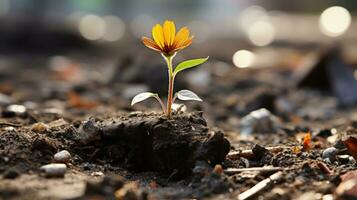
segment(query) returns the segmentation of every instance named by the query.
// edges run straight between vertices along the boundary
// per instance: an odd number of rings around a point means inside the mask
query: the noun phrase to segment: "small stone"
[[[93,172],[92,171],[91,176],[100,177],[104,176],[104,173],[99,171],[97,172]]]
[[[82,122],[79,128],[78,133],[78,138],[83,144],[87,144],[94,141],[99,140],[100,140],[99,128],[96,126],[95,121],[93,118],[89,118],[91,119]]]
[[[264,133],[269,132],[274,132],[278,125],[278,118],[272,114],[271,113],[270,111],[264,108],[261,108],[261,109],[253,111],[241,119],[240,125],[241,127],[241,134],[245,135],[250,134],[256,132],[260,132]]]
[[[350,157],[352,156],[346,155],[338,155],[337,157],[338,161],[342,164],[346,164],[350,162]]]
[[[252,150],[253,153],[256,159],[260,160],[261,159],[270,152],[265,148],[257,144],[255,144]]]
[[[12,132],[16,130],[15,128],[11,126],[8,126],[3,129],[6,131]]]
[[[334,147],[330,147],[326,149],[325,149],[322,154],[322,158],[324,159],[328,159],[330,161],[335,161],[336,159],[337,152],[338,150]]]
[[[59,152],[54,155],[54,161],[58,163],[67,163],[69,162],[71,158],[71,154],[66,150],[63,150]]]
[[[49,178],[52,177],[63,177],[65,175],[67,168],[68,167],[64,164],[60,163],[56,163],[52,164],[48,164],[41,167],[40,169],[44,174],[44,176]]]
[[[38,122],[38,123],[33,124],[31,128],[31,131],[38,133],[40,133],[46,131],[48,129],[48,125],[47,125],[42,122]]]
[[[8,179],[13,179],[17,178],[20,174],[17,170],[13,169],[9,169],[5,171],[3,175],[3,178]]]
[[[21,105],[19,105],[13,104],[8,106],[3,110],[2,115],[4,117],[13,117],[18,116],[22,117],[26,116],[26,114],[27,110],[25,106]]]

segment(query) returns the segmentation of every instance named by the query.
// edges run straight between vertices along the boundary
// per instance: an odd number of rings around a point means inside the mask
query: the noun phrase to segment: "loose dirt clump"
[[[97,123],[98,129],[101,139],[92,142],[87,146],[94,145],[92,158],[97,159],[105,160],[111,163],[122,164],[131,169],[138,171],[159,171],[171,174],[171,173],[188,174],[194,166],[197,161],[204,161],[212,165],[223,162],[230,149],[230,143],[224,137],[223,133],[219,131],[209,131],[206,122],[201,113],[183,114],[178,114],[169,119],[159,114],[151,113],[134,113],[117,119],[106,119]]]

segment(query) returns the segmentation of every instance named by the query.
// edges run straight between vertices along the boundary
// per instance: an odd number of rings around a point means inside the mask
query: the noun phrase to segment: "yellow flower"
[[[170,56],[177,52],[178,51],[183,49],[189,46],[192,42],[193,36],[190,36],[190,32],[188,28],[186,27],[181,28],[176,35],[176,29],[175,25],[173,21],[166,20],[163,25],[157,24],[152,28],[152,32],[153,40],[149,38],[145,37],[142,37],[142,40],[145,46],[149,48],[162,53],[166,56]]]

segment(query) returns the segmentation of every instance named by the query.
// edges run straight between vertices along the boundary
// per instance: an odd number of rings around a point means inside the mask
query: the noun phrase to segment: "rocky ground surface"
[[[133,108],[129,104],[131,97],[144,90],[157,91],[163,96],[166,92],[166,72],[159,63],[146,56],[134,61],[131,57],[120,59],[120,64],[97,61],[79,62],[80,58],[58,57],[49,57],[23,63],[6,57],[1,65],[0,103],[1,107],[0,130],[0,199],[121,199],[125,200],[148,199],[296,199],[306,200],[323,199],[357,199],[356,163],[357,155],[357,107],[342,107],[337,99],[329,92],[297,88],[291,68],[268,68],[240,70],[226,63],[213,59],[201,69],[189,71],[177,79],[177,89],[189,88],[198,93],[204,103],[188,103],[176,111],[172,119],[168,119],[160,113],[154,101],[148,101]],[[99,69],[98,65],[106,66]]]

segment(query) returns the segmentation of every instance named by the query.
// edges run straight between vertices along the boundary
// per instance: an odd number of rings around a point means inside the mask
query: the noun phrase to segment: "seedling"
[[[169,80],[167,102],[166,107],[161,99],[158,94],[149,92],[144,92],[136,95],[132,100],[131,105],[138,103],[152,97],[156,99],[160,104],[164,113],[169,119],[171,116],[172,105],[176,99],[176,98],[185,101],[191,100],[198,101],[203,101],[195,93],[189,90],[181,90],[173,95],[174,87],[174,80],[178,73],[184,70],[195,67],[207,61],[209,57],[189,60],[180,63],[174,68],[172,63],[173,59],[179,51],[187,47],[192,43],[193,37],[187,27],[181,28],[176,34],[176,28],[174,22],[166,20],[163,25],[157,24],[152,28],[152,33],[153,39],[151,39],[143,36],[142,40],[145,46],[158,52],[161,54],[167,64]]]

